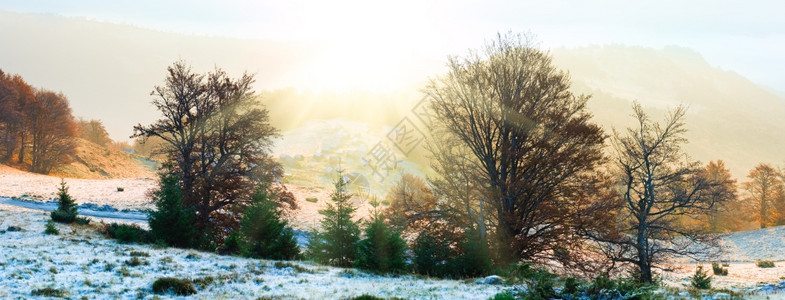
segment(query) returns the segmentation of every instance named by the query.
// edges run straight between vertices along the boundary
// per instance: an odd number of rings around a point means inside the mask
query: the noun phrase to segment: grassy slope
[[[80,138],[76,138],[77,146],[75,155],[69,157],[70,163],[59,167],[52,171],[49,175],[54,177],[69,178],[92,179],[142,178],[151,178],[155,177],[155,173],[156,163],[134,154],[127,153],[120,150],[109,149]],[[29,165],[16,164],[12,162],[7,165],[16,169],[24,171],[28,171]]]

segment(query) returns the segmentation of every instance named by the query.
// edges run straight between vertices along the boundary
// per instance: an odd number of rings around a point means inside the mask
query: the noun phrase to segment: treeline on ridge
[[[0,70],[0,163],[10,165],[38,173],[47,174],[60,167],[71,162],[78,145],[76,138],[82,138],[103,147],[122,148],[130,148],[129,146],[113,143],[101,120],[91,120],[77,119],[73,116],[68,99],[64,94],[41,88],[32,87],[21,76],[8,74]]]

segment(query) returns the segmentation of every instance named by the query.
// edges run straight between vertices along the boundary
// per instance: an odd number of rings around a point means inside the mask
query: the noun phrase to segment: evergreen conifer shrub
[[[360,230],[358,224],[352,220],[353,215],[356,209],[350,202],[351,194],[347,192],[346,181],[342,174],[342,170],[338,169],[338,177],[335,183],[335,189],[331,195],[332,203],[327,202],[327,208],[318,212],[324,216],[321,222],[321,231],[314,232],[309,241],[309,255],[318,262],[341,267],[350,267],[356,258],[357,243],[359,239]]]
[[[44,233],[50,235],[57,235],[59,234],[59,230],[56,227],[53,221],[51,220],[49,220],[45,225],[45,229]]]
[[[691,285],[695,288],[703,290],[711,289],[711,277],[704,271],[702,266],[698,266],[694,275],[690,277]]]
[[[182,201],[182,192],[179,183],[179,177],[172,173],[163,173],[161,177],[159,189],[153,193],[153,199],[156,206],[156,210],[149,212],[148,221],[154,240],[163,242],[170,246],[183,248],[194,247],[196,239],[195,220],[196,215],[193,209],[184,207]]]
[[[51,212],[50,216],[53,221],[61,223],[72,223],[76,220],[78,212],[77,213],[78,208],[76,204],[74,199],[68,194],[68,187],[63,179],[61,181],[60,186],[58,190],[58,208]]]
[[[223,246],[221,249],[221,254],[230,254],[228,255],[240,254],[240,248],[241,240],[240,235],[237,230],[232,230],[229,234],[224,241]]]
[[[367,225],[365,232],[365,238],[358,243],[357,254],[357,259],[354,263],[355,267],[375,272],[384,273],[397,273],[401,272],[405,269],[406,265],[404,257],[404,252],[406,248],[406,243],[401,237],[399,232],[392,230],[380,215],[376,214],[373,218]]]
[[[259,188],[253,196],[253,204],[246,208],[240,226],[244,252],[245,255],[249,256],[269,259],[290,260],[299,256],[299,249],[292,230],[286,227],[287,222],[281,218],[281,213],[277,208],[263,188]]]
[[[416,239],[413,246],[414,260],[414,268],[417,273],[424,275],[440,277],[445,277],[453,273],[453,256],[451,255],[450,246],[447,240],[443,239],[438,239],[432,235],[427,231],[422,231]]]

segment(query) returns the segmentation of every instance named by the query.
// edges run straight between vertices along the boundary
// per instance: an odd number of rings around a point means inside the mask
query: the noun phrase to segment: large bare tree
[[[770,165],[761,163],[748,173],[748,178],[751,180],[743,183],[744,187],[748,195],[747,198],[748,204],[753,210],[753,218],[760,222],[760,228],[764,228],[775,223],[776,216],[782,212],[778,212],[775,207],[776,202],[782,193],[783,185],[778,171]]]
[[[225,72],[219,69],[204,75],[195,73],[181,60],[168,67],[168,75],[163,86],[157,86],[152,93],[154,97],[153,103],[162,114],[162,118],[148,126],[138,125],[134,127],[134,137],[157,137],[166,142],[164,148],[181,181],[183,205],[194,209],[197,214],[197,226],[199,230],[211,229],[219,240],[226,232],[225,228],[236,228],[239,221],[239,209],[250,202],[253,191],[260,182],[270,183],[272,187],[279,187],[272,183],[282,175],[282,168],[269,157],[274,138],[278,136],[277,130],[269,124],[268,111],[262,107],[252,90],[253,76],[246,74],[236,79],[229,78]],[[280,197],[291,196],[280,189],[276,194]]]
[[[25,148],[26,138],[28,135],[25,126],[26,122],[24,108],[35,101],[34,89],[28,84],[18,75],[10,75],[0,70],[0,162],[7,162],[11,160],[16,151],[19,163],[24,163],[25,159]]]
[[[35,101],[26,105],[25,114],[27,129],[31,141],[31,171],[46,174],[56,167],[69,162],[76,149],[75,137],[77,124],[73,116],[67,98],[63,94],[45,90],[38,90],[35,94]]]
[[[716,233],[726,231],[737,231],[743,229],[743,209],[739,209],[744,206],[740,204],[737,195],[737,185],[736,180],[732,178],[730,171],[725,166],[723,160],[718,160],[709,162],[702,171],[707,178],[712,181],[719,184],[715,187],[716,191],[709,194],[717,197],[715,208],[707,212],[706,219],[706,225],[709,232]]]
[[[620,189],[619,194],[623,199],[617,228],[609,228],[597,237],[608,246],[605,250],[615,262],[635,265],[640,273],[640,281],[652,283],[652,270],[667,257],[674,255],[695,257],[718,250],[715,235],[706,234],[704,226],[691,226],[679,221],[679,217],[704,215],[715,207],[716,203],[727,198],[721,197],[723,184],[707,176],[698,163],[690,160],[683,152],[681,146],[688,141],[683,137],[686,131],[684,120],[686,109],[681,106],[670,112],[662,125],[649,119],[640,104],[635,103],[632,108],[638,125],[622,133],[614,131],[613,146],[616,152],[615,164],[617,169]]]
[[[546,254],[568,242],[564,239],[577,215],[572,209],[578,206],[571,202],[580,200],[569,196],[585,191],[597,167],[603,160],[602,146],[605,136],[602,129],[590,121],[591,116],[586,109],[587,96],[576,96],[571,93],[568,74],[555,68],[548,53],[537,49],[530,39],[519,35],[507,34],[489,43],[482,50],[472,52],[464,58],[452,57],[448,63],[448,73],[434,80],[424,89],[440,125],[447,129],[449,136],[466,148],[476,166],[472,172],[486,188],[480,188],[492,210],[499,263]],[[440,174],[446,178],[454,174]]]

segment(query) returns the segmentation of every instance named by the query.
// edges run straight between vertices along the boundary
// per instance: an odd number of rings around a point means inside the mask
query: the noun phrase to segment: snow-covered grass
[[[97,223],[86,226],[56,224],[61,234],[55,236],[43,234],[44,225],[49,216],[45,213],[0,205],[0,229],[4,230],[10,226],[21,227],[22,231],[7,231],[0,234],[0,298],[31,298],[33,291],[54,291],[63,292],[73,299],[84,297],[91,299],[118,298],[153,298],[152,283],[160,277],[184,278],[193,281],[198,293],[192,297],[207,299],[237,299],[265,297],[289,299],[339,299],[368,294],[386,298],[395,297],[410,299],[487,299],[502,290],[502,286],[480,285],[472,281],[442,280],[409,276],[378,276],[355,270],[322,266],[307,262],[281,262],[233,257],[176,248],[157,249],[153,246],[121,244],[103,237],[97,230]],[[176,297],[171,293],[157,297]]]
[[[720,243],[724,249],[723,254],[700,262],[690,261],[681,261],[665,266],[669,271],[660,272],[663,283],[671,287],[686,288],[690,286],[690,278],[698,266],[703,266],[704,270],[709,270],[712,276],[712,287],[733,290],[742,292],[749,291],[757,293],[767,293],[771,291],[780,292],[785,291],[785,242],[785,225],[763,229],[743,231],[724,234],[721,238]],[[727,265],[728,272],[727,276],[712,275],[711,270],[711,261]],[[755,263],[762,260],[774,261],[775,268],[760,268]],[[773,298],[785,299],[785,294],[769,295]],[[781,287],[770,288],[772,285]]]

